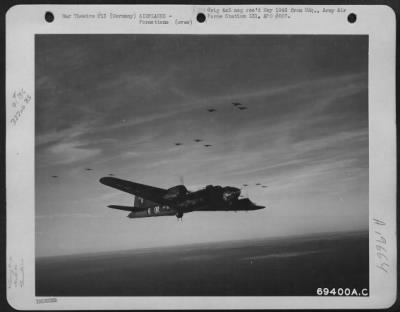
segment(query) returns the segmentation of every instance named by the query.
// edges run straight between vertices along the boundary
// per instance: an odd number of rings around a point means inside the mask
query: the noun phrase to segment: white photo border
[[[239,5],[37,5],[18,5],[9,9],[6,16],[6,182],[7,216],[7,299],[12,308],[35,310],[80,309],[219,309],[370,309],[387,308],[395,303],[397,290],[396,280],[397,272],[396,209],[396,142],[395,73],[396,21],[395,14],[390,7],[381,5],[306,5],[315,9],[332,8],[345,8],[347,13],[326,15],[312,14],[299,14],[290,19],[247,20],[235,19],[216,19],[201,23],[196,22],[196,15],[200,12],[207,12],[208,8],[235,7]],[[368,89],[369,103],[369,243],[370,285],[368,297],[280,296],[232,297],[67,297],[47,298],[35,296],[35,106],[35,34],[142,34],[302,34],[316,34],[369,35]],[[62,19],[61,14],[109,12],[123,15],[127,10],[139,13],[165,13],[172,16],[191,20],[192,24],[142,25],[137,22],[105,19]],[[12,122],[16,109],[12,107],[13,93],[21,91],[28,103],[16,122]],[[241,5],[240,7],[276,8],[281,7],[305,7],[305,5]],[[48,10],[55,15],[54,23],[47,23],[43,17]],[[351,11],[357,15],[356,23],[348,23],[347,16]],[[377,246],[385,244],[385,255]]]

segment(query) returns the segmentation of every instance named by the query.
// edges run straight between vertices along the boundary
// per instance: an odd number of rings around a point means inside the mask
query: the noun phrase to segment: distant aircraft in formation
[[[245,110],[249,108],[247,107],[242,105],[241,103],[237,102],[233,102],[232,105],[240,110]],[[212,108],[207,110],[210,112],[214,112],[217,110]]]
[[[103,184],[134,195],[134,206],[108,205],[109,208],[129,211],[128,218],[137,218],[175,215],[178,219],[182,219],[184,213],[196,211],[243,211],[263,209],[266,206],[259,206],[252,202],[247,198],[242,198],[240,189],[229,186],[224,187],[209,185],[199,191],[189,192],[183,184],[167,189],[163,189],[116,178],[114,178],[114,174],[110,173],[107,177],[103,177],[99,181]],[[240,103],[236,102],[231,104],[240,110],[249,109]],[[196,143],[203,142],[203,139],[194,139]],[[211,107],[207,112],[214,112],[217,110]],[[204,147],[212,147],[213,145],[204,143]],[[176,141],[175,145],[180,146],[184,144]],[[93,168],[85,168],[86,171],[93,171]],[[56,174],[51,178],[59,178]],[[261,183],[256,183],[257,186],[261,186]],[[243,184],[245,188],[249,184]],[[266,188],[266,184],[261,187]]]
[[[201,139],[194,139],[194,140],[196,143],[203,142],[203,140]],[[175,144],[176,146],[180,146],[184,144],[180,142],[176,142]],[[214,145],[208,144],[204,144],[205,147],[210,147]]]
[[[261,186],[262,188],[266,188],[269,186],[265,185],[261,185],[261,183],[257,183],[254,185],[259,186]],[[243,188],[244,187],[250,186],[247,184],[242,184]]]
[[[93,169],[91,168],[84,168],[85,171],[93,171]],[[58,178],[58,176],[56,175],[54,175],[50,177],[54,178]]]
[[[114,209],[129,211],[128,218],[138,218],[175,215],[178,219],[182,219],[184,213],[196,211],[241,211],[256,210],[264,208],[266,206],[259,206],[252,202],[248,198],[238,199],[241,193],[240,189],[229,186],[224,187],[209,185],[202,189],[194,192],[188,191],[184,185],[179,185],[166,189],[151,186],[111,177],[103,177],[98,181],[105,185],[131,194],[135,196],[133,206],[109,205],[108,207]]]

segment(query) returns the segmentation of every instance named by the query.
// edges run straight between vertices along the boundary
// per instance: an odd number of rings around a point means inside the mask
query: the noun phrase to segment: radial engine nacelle
[[[172,201],[182,198],[187,194],[188,194],[188,191],[184,185],[178,185],[168,189],[167,194],[166,193],[163,197],[165,200]]]

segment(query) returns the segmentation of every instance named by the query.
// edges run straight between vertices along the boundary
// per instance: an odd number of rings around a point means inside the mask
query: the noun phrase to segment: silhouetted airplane
[[[174,144],[177,146],[181,146],[183,144],[178,142]]]
[[[208,109],[209,112],[215,112],[217,110],[215,109]]]
[[[179,185],[166,189],[150,186],[116,178],[108,177],[103,177],[99,181],[103,184],[131,194],[135,196],[134,202],[133,206],[108,205],[109,208],[130,211],[128,218],[137,218],[175,215],[178,219],[182,218],[183,214],[195,211],[235,211],[242,210],[244,211],[261,209],[266,207],[256,205],[247,198],[243,199],[239,199],[240,193],[240,189],[229,186],[224,187],[209,185],[202,189],[194,192],[188,191],[184,185]]]
[[[211,147],[213,145],[209,144],[206,144],[203,146],[207,147]]]
[[[241,103],[235,102],[233,103],[232,104],[232,105],[237,106],[243,105]]]
[[[236,107],[240,110],[245,110],[248,108],[246,107],[240,106]]]
[[[196,142],[202,142],[204,140],[198,139],[193,140]]]
[[[261,183],[256,183],[257,186],[261,185]]]

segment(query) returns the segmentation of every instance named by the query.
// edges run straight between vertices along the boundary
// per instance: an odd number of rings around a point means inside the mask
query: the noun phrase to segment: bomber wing
[[[117,178],[111,177],[103,177],[98,181],[103,184],[117,189],[143,198],[159,204],[164,204],[166,200],[162,198],[167,194],[167,190],[155,187],[133,182]]]

